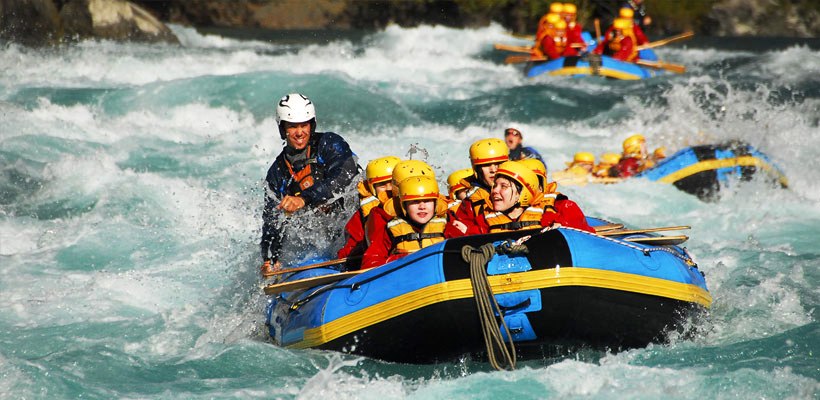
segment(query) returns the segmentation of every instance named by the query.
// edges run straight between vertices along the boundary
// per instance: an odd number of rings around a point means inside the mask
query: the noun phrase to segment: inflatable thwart
[[[612,350],[644,346],[651,342],[662,341],[669,330],[691,333],[692,325],[685,320],[697,317],[710,307],[712,301],[703,276],[687,252],[678,246],[639,243],[665,237],[632,231],[615,231],[605,236],[568,228],[534,230],[472,236],[447,240],[375,269],[343,273],[326,267],[297,272],[285,279],[285,284],[307,278],[325,280],[310,288],[280,292],[270,299],[266,317],[270,335],[276,344],[291,348],[313,348],[340,351],[394,362],[429,363],[457,360],[464,357],[486,359],[497,351],[487,348],[485,335],[494,334],[513,344],[514,359],[534,359],[580,347],[604,348]],[[497,308],[480,308],[489,299],[497,302]],[[591,224],[600,226],[605,221],[589,218]]]

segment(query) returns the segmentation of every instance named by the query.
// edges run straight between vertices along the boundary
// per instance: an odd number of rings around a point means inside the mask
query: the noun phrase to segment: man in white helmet
[[[311,208],[328,205],[340,206],[341,199],[337,196],[348,187],[359,172],[357,161],[349,146],[341,136],[331,132],[316,132],[316,115],[314,105],[305,95],[292,93],[280,98],[276,108],[276,120],[281,138],[286,141],[286,145],[268,170],[266,180],[267,185],[265,207],[263,211],[263,223],[261,244],[261,253],[263,260],[261,271],[263,275],[269,275],[282,266],[279,260],[281,254],[283,237],[281,227],[288,216],[306,207]]]

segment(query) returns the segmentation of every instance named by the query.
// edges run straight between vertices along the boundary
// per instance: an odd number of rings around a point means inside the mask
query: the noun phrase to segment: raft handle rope
[[[473,293],[476,303],[485,343],[490,364],[497,370],[514,370],[516,357],[515,348],[510,331],[504,319],[504,315],[497,302],[488,279],[486,268],[488,263],[496,253],[496,249],[492,243],[487,243],[477,248],[467,245],[462,248],[462,258],[470,264],[470,276]],[[505,344],[497,323],[496,311],[509,342]],[[498,353],[504,358],[502,367],[497,358]],[[511,248],[510,243],[506,242],[508,248]],[[502,243],[499,248],[503,247]]]
[[[561,226],[561,229],[574,231],[589,235],[597,236],[598,237],[641,252],[646,256],[648,256],[653,252],[665,252],[671,254],[685,262],[686,264],[697,268],[697,265],[691,257],[691,255],[683,247],[675,246],[684,250],[686,256],[685,256],[674,250],[661,246],[641,247],[626,241],[608,236],[603,236],[583,230],[571,227]]]

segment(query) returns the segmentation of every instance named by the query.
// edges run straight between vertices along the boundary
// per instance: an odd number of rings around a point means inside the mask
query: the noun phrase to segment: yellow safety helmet
[[[624,155],[640,155],[642,152],[642,147],[645,143],[645,137],[640,134],[634,134],[623,141],[623,151]]]
[[[431,166],[422,160],[406,160],[398,163],[393,169],[392,174],[393,193],[396,197],[399,193],[399,183],[410,177],[419,176],[429,176],[435,178],[435,174]]]
[[[632,28],[633,24],[632,19],[626,18],[616,18],[614,21],[613,25],[615,29],[623,30],[630,29]]]
[[[368,163],[365,170],[366,180],[366,184],[371,193],[375,195],[375,190],[374,186],[379,183],[387,182],[392,179],[392,174],[394,167],[402,160],[395,156],[387,156],[372,160]]]
[[[562,12],[568,14],[576,14],[577,12],[577,7],[575,4],[571,3],[564,3],[562,7]]]
[[[546,18],[546,20],[547,24],[552,25],[553,25],[560,20],[561,20],[560,15],[555,13],[549,13]]]
[[[489,138],[476,141],[470,146],[469,153],[472,166],[474,167],[487,164],[499,163],[504,162],[509,160],[509,150],[506,144],[503,140],[496,138]]]
[[[573,163],[585,163],[594,164],[595,160],[595,158],[593,154],[589,152],[578,152],[574,154]]]
[[[564,30],[567,28],[567,24],[566,21],[562,20],[559,20],[553,24],[555,30]]]
[[[564,4],[558,2],[554,2],[550,4],[550,13],[555,13],[557,14],[562,12],[564,8]]]
[[[600,164],[613,165],[617,164],[620,162],[621,156],[620,154],[614,153],[605,153],[601,155],[600,160]]]
[[[423,200],[430,199],[438,201],[439,197],[439,191],[438,184],[433,176],[414,176],[403,180],[398,184],[400,204],[403,214],[407,215],[407,211],[405,206],[405,202],[419,200]],[[435,204],[433,210],[435,213]]]
[[[528,158],[517,161],[524,165],[532,171],[538,178],[539,184],[542,189],[546,187],[547,179],[547,168],[545,164],[539,160],[534,158]]]
[[[514,161],[509,161],[501,164],[495,176],[504,176],[517,182],[523,186],[520,194],[519,201],[521,206],[526,207],[530,205],[532,200],[539,191],[538,188],[539,181],[537,175],[528,167],[520,162]]]
[[[460,181],[474,175],[473,169],[466,168],[468,169],[462,169],[454,172],[449,175],[447,181],[449,189],[449,194],[452,199],[455,199],[455,194],[460,190],[467,189]]]
[[[621,18],[625,18],[632,19],[634,16],[634,10],[630,8],[626,7],[619,9],[619,17]]]

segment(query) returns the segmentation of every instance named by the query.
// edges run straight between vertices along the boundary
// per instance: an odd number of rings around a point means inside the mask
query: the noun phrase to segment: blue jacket
[[[285,162],[285,149],[279,154],[267,172],[266,181],[267,188],[263,216],[262,238],[260,244],[262,259],[276,261],[280,255],[282,242],[281,226],[285,217],[283,212],[275,208],[286,195],[299,195],[305,202],[307,207],[316,207],[323,204],[350,185],[359,172],[357,161],[348,144],[342,137],[332,132],[313,132],[310,140],[311,156],[304,165],[293,165],[296,174],[310,164],[314,184],[302,191]]]
[[[518,146],[517,148],[510,150],[509,157],[511,161],[520,160],[529,158],[533,158],[537,159],[542,162],[544,162],[542,157],[536,150],[531,147]]]

